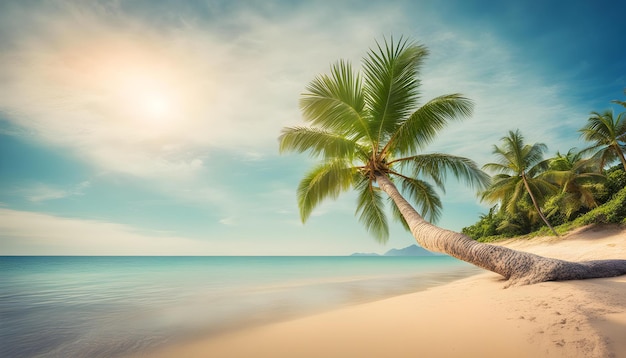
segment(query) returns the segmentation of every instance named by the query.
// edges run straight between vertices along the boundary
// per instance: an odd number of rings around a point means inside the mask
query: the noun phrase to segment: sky
[[[425,152],[441,152],[468,157],[481,165],[493,161],[492,148],[511,130],[519,129],[528,143],[544,142],[548,147],[547,156],[586,146],[578,134],[592,111],[615,109],[610,100],[623,99],[626,86],[626,48],[624,44],[626,3],[620,1],[554,0],[481,1],[477,0],[423,1],[233,1],[209,0],[29,1],[0,1],[0,255],[346,255],[356,252],[382,252],[411,245],[415,240],[395,222],[387,244],[376,243],[355,218],[356,198],[351,192],[319,206],[304,226],[300,220],[295,195],[299,180],[315,160],[305,155],[278,153],[278,137],[283,127],[303,124],[297,103],[308,82],[342,58],[358,67],[369,49],[386,37],[403,36],[426,46],[430,52],[422,71],[422,100],[459,91],[477,104],[472,118],[449,125]],[[472,224],[490,208],[463,184],[450,179],[441,195],[444,208],[438,226],[457,231]]]

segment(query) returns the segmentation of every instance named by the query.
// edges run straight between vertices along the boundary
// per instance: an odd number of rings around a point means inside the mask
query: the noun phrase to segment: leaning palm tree
[[[483,169],[487,169],[498,173],[493,179],[491,186],[482,193],[482,200],[493,203],[499,202],[502,209],[514,215],[518,210],[518,203],[527,195],[531,200],[536,212],[553,233],[558,236],[541,209],[539,201],[557,192],[557,187],[538,176],[547,168],[547,164],[543,159],[543,153],[547,148],[542,142],[530,145],[524,143],[524,139],[520,132],[516,131],[509,131],[509,135],[501,139],[503,143],[502,147],[494,146],[493,152],[499,159],[497,163],[484,164]]]
[[[593,185],[602,182],[607,178],[604,175],[600,174],[598,169],[599,165],[598,161],[591,159],[586,159],[582,157],[582,152],[572,148],[564,155],[558,152],[555,157],[549,160],[549,167],[547,171],[542,174],[542,178],[557,185],[560,189],[560,193],[550,199],[552,209],[548,216],[556,214],[558,212],[562,212],[568,220],[577,212],[584,208],[590,209],[598,206],[593,190]]]
[[[582,136],[585,140],[593,143],[593,145],[583,151],[584,153],[591,152],[595,152],[594,156],[600,161],[600,170],[602,170],[606,164],[613,162],[618,158],[621,162],[625,171],[626,169],[626,158],[624,153],[626,152],[626,112],[623,112],[614,117],[613,111],[609,110],[602,113],[596,112],[592,112],[587,124],[580,130]]]
[[[429,250],[445,253],[502,275],[512,284],[528,284],[542,281],[614,276],[626,273],[626,260],[573,263],[542,257],[497,246],[479,243],[464,235],[434,226],[426,218],[434,219],[440,214],[441,203],[433,187],[443,185],[449,172],[478,189],[487,184],[488,177],[469,159],[440,153],[423,154],[423,150],[450,121],[469,116],[472,109],[472,102],[458,94],[444,95],[419,105],[419,71],[428,50],[424,47],[406,40],[394,42],[392,38],[372,50],[363,60],[363,73],[356,73],[348,61],[340,61],[333,65],[329,75],[320,75],[309,84],[301,99],[302,115],[310,126],[284,128],[280,137],[280,151],[307,152],[321,161],[304,176],[298,187],[297,195],[301,218],[304,223],[317,205],[327,198],[334,198],[351,188],[358,192],[357,214],[368,230],[377,238],[384,241],[388,236],[388,223],[382,191],[391,198],[391,211],[394,216],[399,217],[421,246]],[[412,201],[419,209],[419,214],[408,200]]]

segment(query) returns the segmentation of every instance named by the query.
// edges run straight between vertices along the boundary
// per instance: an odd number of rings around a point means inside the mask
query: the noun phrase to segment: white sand
[[[626,357],[626,276],[611,278],[563,282],[549,282],[526,286],[503,289],[505,283],[500,276],[488,272],[424,291],[346,308],[285,322],[276,323],[173,346],[146,355],[152,357],[532,357]],[[594,259],[626,259],[626,228],[604,227],[578,230],[561,239],[539,238],[522,241],[509,241],[502,244],[509,247],[542,255],[576,261]]]

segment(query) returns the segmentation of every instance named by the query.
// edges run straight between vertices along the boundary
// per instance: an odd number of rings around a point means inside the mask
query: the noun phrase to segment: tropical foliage
[[[499,174],[494,176],[492,185],[482,193],[481,199],[492,203],[499,202],[502,209],[513,215],[520,211],[520,207],[527,197],[531,201],[536,213],[551,230],[556,234],[540,207],[548,196],[555,193],[557,189],[555,185],[546,180],[539,175],[545,170],[547,164],[543,159],[543,152],[548,148],[542,142],[531,145],[524,143],[524,139],[518,129],[517,131],[510,131],[508,136],[502,138],[503,143],[501,147],[494,145],[493,153],[497,156],[498,162],[485,164],[483,168]]]
[[[581,216],[574,221],[574,225],[600,224],[604,223],[611,224],[626,224],[626,187],[624,187],[613,196],[611,200],[596,209]]]
[[[612,111],[608,110],[603,112],[592,112],[587,124],[580,130],[582,138],[592,143],[589,147],[579,151],[573,148],[565,154],[557,152],[555,157],[541,161],[541,154],[547,149],[544,144],[523,145],[523,138],[518,131],[512,131],[504,138],[502,147],[494,146],[494,153],[499,159],[498,163],[485,164],[484,168],[501,173],[494,175],[492,185],[482,193],[482,200],[496,204],[487,215],[483,215],[476,224],[463,228],[462,232],[476,239],[487,241],[500,237],[508,237],[528,233],[542,228],[535,216],[544,213],[550,224],[568,227],[573,223],[592,222],[591,217],[599,223],[606,222],[616,223],[626,220],[626,213],[618,206],[624,202],[615,198],[619,195],[624,195],[623,190],[626,186],[626,173],[623,159],[626,147],[626,112],[619,113],[615,118]],[[525,193],[520,182],[524,176],[534,182]],[[626,102],[615,100],[613,103],[626,107]],[[607,164],[616,162],[621,163],[607,169]],[[521,163],[526,163],[523,171]]]
[[[587,124],[580,130],[581,135],[584,139],[593,143],[593,145],[586,149],[585,152],[595,152],[594,157],[600,161],[600,168],[617,160],[621,161],[624,170],[626,170],[626,160],[624,152],[626,152],[626,112],[619,113],[616,118],[612,110],[608,110],[601,113],[597,112],[592,112]]]
[[[280,137],[280,151],[308,152],[320,162],[306,173],[297,190],[298,205],[303,223],[323,200],[333,198],[350,189],[357,191],[357,217],[379,241],[385,241],[389,235],[385,193],[390,201],[390,211],[412,234],[420,246],[432,251],[445,253],[501,275],[508,280],[508,285],[529,284],[551,280],[564,280],[614,276],[626,273],[626,260],[609,260],[575,263],[543,257],[498,246],[480,243],[463,234],[436,227],[425,219],[434,220],[440,215],[441,204],[435,188],[443,189],[447,174],[451,174],[475,188],[485,188],[490,178],[469,159],[442,153],[423,153],[424,149],[449,122],[469,116],[473,103],[459,94],[444,95],[419,105],[419,72],[427,52],[425,47],[403,39],[397,42],[391,40],[371,50],[363,61],[363,72],[355,72],[348,61],[340,61],[331,67],[330,74],[317,76],[308,86],[300,101],[303,118],[310,126],[284,128]],[[536,163],[543,148],[518,145],[524,154],[510,163],[524,164],[525,169],[507,168],[514,174],[519,174],[530,197],[534,195],[533,188],[543,186],[527,179],[527,169]],[[503,184],[504,187],[521,187],[516,184]],[[514,195],[506,194],[499,198],[509,199]],[[504,156],[511,147],[500,152]],[[539,203],[532,199],[535,208]]]
[[[597,185],[605,181],[605,176],[600,173],[600,166],[598,161],[590,159],[584,159],[581,152],[579,152],[574,149],[570,149],[565,156],[558,152],[554,158],[549,161],[549,169],[541,176],[546,180],[553,183],[562,189],[548,200],[545,205],[548,217],[552,217],[560,218],[561,223],[566,220],[570,220],[575,214],[581,213],[581,210],[586,210],[594,208],[598,206],[598,201],[596,197],[603,188]]]
[[[304,223],[323,199],[334,198],[352,188],[359,196],[355,214],[373,236],[382,242],[389,236],[387,202],[376,183],[377,176],[383,175],[392,180],[425,218],[434,222],[440,215],[443,206],[435,188],[443,189],[447,174],[451,174],[477,188],[484,187],[490,179],[470,159],[442,153],[423,153],[424,149],[449,122],[467,117],[471,114],[473,105],[471,101],[459,94],[442,95],[422,104],[418,103],[420,82],[418,76],[427,52],[425,47],[402,39],[396,43],[391,39],[371,50],[364,60],[362,73],[356,72],[348,61],[340,61],[331,66],[330,74],[317,76],[306,88],[300,102],[303,118],[310,126],[284,128],[280,137],[280,151],[307,152],[321,160],[306,174],[296,189],[301,218]],[[390,211],[394,218],[405,222],[396,206],[391,204]]]

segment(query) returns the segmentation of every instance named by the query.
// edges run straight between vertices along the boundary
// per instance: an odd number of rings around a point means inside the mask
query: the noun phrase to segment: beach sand
[[[204,339],[172,345],[144,355],[151,357],[532,357],[626,357],[626,276],[578,281],[550,282],[504,289],[504,280],[496,274],[486,272],[481,274],[423,291],[345,308],[288,321],[250,328]],[[604,226],[579,229],[561,238],[537,238],[526,240],[511,240],[499,244],[551,257],[577,261],[593,259],[626,259],[626,228]]]

